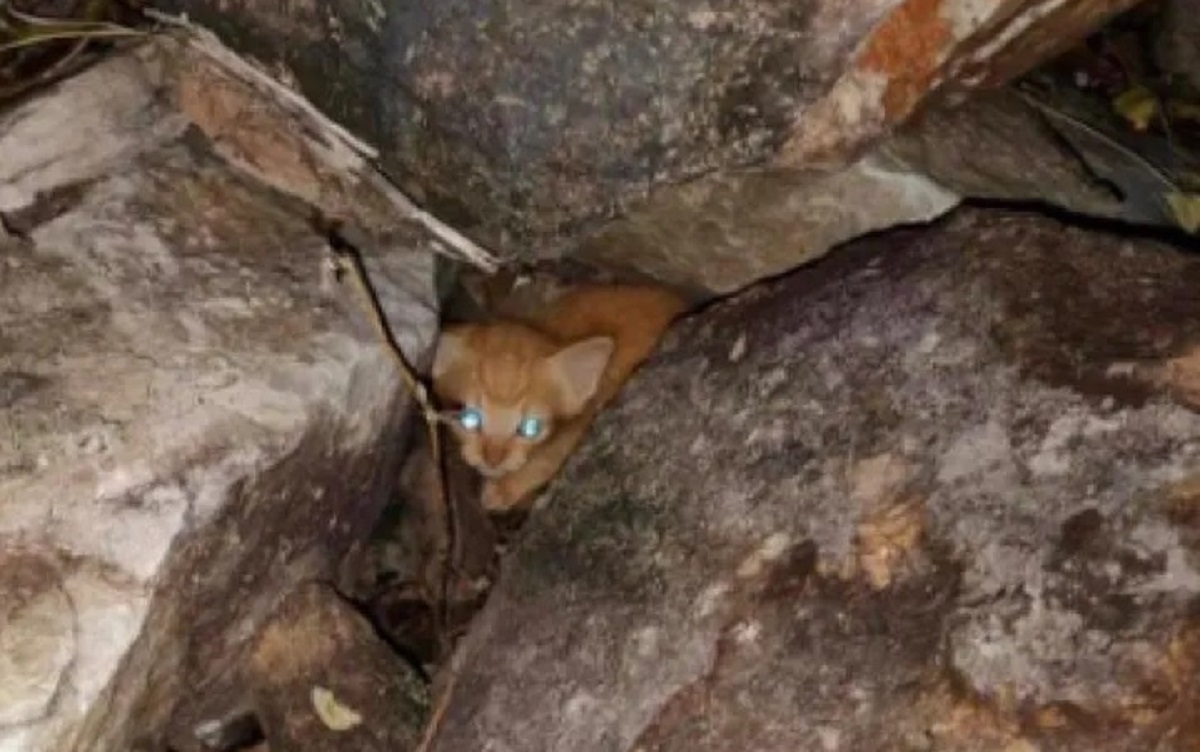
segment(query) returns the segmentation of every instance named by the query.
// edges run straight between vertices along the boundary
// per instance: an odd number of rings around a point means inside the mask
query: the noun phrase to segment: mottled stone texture
[[[384,44],[389,79],[399,83],[400,95],[383,101],[389,139],[383,146],[400,173],[423,189],[434,206],[481,226],[485,238],[501,247],[548,246],[648,197],[654,188],[710,173],[784,159],[790,167],[811,166],[810,154],[842,164],[907,114],[970,59],[980,64],[1035,36],[1061,44],[1089,28],[1066,20],[1087,17],[1092,24],[1132,0],[1068,3],[1073,13],[1050,13],[1062,26],[1040,26],[1038,16],[1057,2],[1022,3],[891,0],[760,0],[753,2],[682,0],[666,3],[551,2],[547,0],[420,1],[393,4]],[[454,186],[438,179],[448,174],[463,176]],[[982,59],[979,48],[993,43]]]
[[[359,752],[406,752],[417,748],[427,715],[428,699],[424,679],[377,635],[373,626],[329,587],[307,583],[285,598],[262,632],[252,652],[250,673],[256,714],[273,752],[337,749]]]
[[[1165,71],[1180,76],[1188,81],[1193,87],[1200,88],[1200,14],[1188,0],[1162,0],[1163,14],[1159,33],[1155,43],[1156,60]]]
[[[627,198],[640,197],[657,182],[674,182],[727,166],[744,165],[771,157],[786,140],[798,113],[823,95],[846,66],[853,50],[890,4],[776,0],[613,4],[591,0],[570,4],[539,0],[450,1],[395,4],[384,39],[389,75],[407,95],[386,100],[391,160],[422,187],[436,184],[436,175],[458,174],[464,177],[452,192],[429,193],[431,199],[461,206],[466,217],[482,220],[489,235],[506,230],[519,243],[573,230],[576,223],[604,216]]]
[[[367,250],[401,346],[415,359],[423,358],[437,327],[429,242],[371,185],[371,168],[318,119],[304,119],[193,48],[165,41],[121,54],[6,113],[0,123],[0,211],[13,234],[0,240],[0,748],[8,752],[75,752],[165,748],[197,750],[196,723],[234,711],[247,691],[241,679],[249,643],[278,598],[306,578],[328,576],[342,551],[369,529],[391,490],[409,403],[390,358],[353,298],[332,281],[326,237],[309,226],[310,198],[323,208],[342,208],[369,233],[385,219],[388,241]]]
[[[1043,120],[1043,115],[1012,87],[976,94],[959,107],[940,106],[924,109],[880,146],[879,154],[930,178],[954,195],[1011,202],[1045,202],[1083,214],[1124,219],[1137,223],[1155,219],[1125,208],[1113,188],[1091,174],[1067,141]]]
[[[679,325],[598,424],[534,513],[471,637],[436,750],[688,751],[903,750],[1192,750],[1200,743],[1195,705],[1200,697],[1200,527],[1200,260],[1150,242],[1117,239],[1026,216],[964,212],[934,228],[893,233],[857,243],[804,270],[710,308]]]
[[[320,107],[379,146],[384,166],[422,205],[502,255],[528,258],[572,252],[618,217],[633,223],[599,240],[606,260],[657,272],[702,289],[726,291],[783,271],[859,234],[943,213],[957,202],[919,176],[879,174],[854,162],[941,89],[969,90],[1010,80],[1079,38],[1136,0],[753,0],[683,0],[615,3],[604,0],[394,0],[384,3],[170,0],[165,7],[184,10],[289,77]],[[678,239],[680,206],[697,207],[697,193],[722,211],[681,221],[684,226],[705,220],[713,230]],[[848,164],[854,175],[838,179]]]

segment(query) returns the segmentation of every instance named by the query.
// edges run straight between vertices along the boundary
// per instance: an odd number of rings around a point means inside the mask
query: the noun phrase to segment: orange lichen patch
[[[1162,668],[1169,687],[1174,693],[1174,715],[1177,720],[1174,731],[1175,736],[1181,744],[1180,749],[1200,749],[1200,702],[1200,624],[1194,623],[1176,633],[1168,647]]]
[[[1165,510],[1170,519],[1179,525],[1200,525],[1200,473],[1173,483],[1164,489]]]
[[[890,453],[882,453],[855,463],[846,475],[851,497],[868,510],[857,529],[857,569],[875,590],[885,589],[894,581],[897,568],[919,544],[923,530],[923,499],[906,491],[913,473],[912,468],[901,456]]]
[[[287,120],[263,102],[261,95],[207,65],[195,65],[181,73],[177,93],[178,108],[212,141],[215,149],[228,159],[279,189],[307,200],[319,198],[321,183],[318,171],[300,138],[289,129]]]
[[[1069,717],[1063,708],[1055,703],[1038,709],[1033,714],[1032,722],[1040,729],[1047,730],[1056,730],[1064,728],[1069,724]]]
[[[920,543],[924,527],[924,499],[911,495],[892,505],[876,510],[860,523],[857,530],[857,556],[859,568],[873,589],[880,590],[886,588],[895,580],[898,567],[908,559]]]
[[[329,612],[314,610],[302,611],[293,622],[274,621],[267,624],[258,636],[250,657],[252,666],[263,675],[286,681],[304,676],[311,666],[330,663],[337,652],[340,644],[349,639],[349,627]],[[297,660],[297,655],[303,656],[304,660]]]
[[[860,70],[884,75],[889,80],[882,99],[887,120],[894,122],[902,118],[912,111],[929,90],[954,41],[951,27],[942,14],[943,0],[909,0],[895,10],[876,27],[860,53],[857,66]]]
[[[1167,686],[1176,697],[1190,696],[1195,699],[1200,693],[1200,625],[1192,625],[1177,632],[1169,643],[1160,667]]]
[[[840,169],[862,153],[888,128],[902,123],[937,89],[969,90],[1003,85],[1073,45],[1112,16],[1139,0],[993,0],[984,4],[973,0],[905,0],[881,20],[861,42],[856,59],[824,97],[810,105],[796,123],[795,134],[780,149],[775,163],[790,168]]]
[[[1200,716],[1194,709],[1200,707],[1200,626],[1190,623],[1179,628],[1166,644],[1158,661],[1139,679],[1129,678],[1125,692],[1086,707],[1069,702],[1053,702],[1038,706],[1024,705],[1005,687],[986,697],[964,690],[960,682],[941,680],[920,696],[911,715],[913,723],[923,724],[939,748],[982,750],[1038,750],[1043,739],[1071,740],[1082,747],[1112,737],[1128,741],[1134,738],[1171,740],[1170,749],[1200,749]]]
[[[1162,380],[1178,400],[1190,407],[1200,408],[1200,345],[1179,356],[1168,360],[1164,365],[1162,373]]]
[[[948,682],[943,682],[921,696],[915,705],[913,717],[924,719],[929,735],[938,743],[939,748],[972,749],[1021,750],[1021,744],[1029,744],[1021,736],[1020,724],[1013,716],[999,712],[995,707],[976,698],[963,696],[952,688]]]
[[[1196,717],[1194,710],[1200,702],[1200,628],[1186,624],[1178,628],[1165,646],[1160,657],[1128,692],[1101,707],[1092,709],[1091,716],[1105,720],[1110,727],[1117,726],[1145,729],[1156,729],[1158,734],[1177,740],[1186,738],[1200,740],[1200,717]],[[1172,748],[1195,749],[1194,745]]]

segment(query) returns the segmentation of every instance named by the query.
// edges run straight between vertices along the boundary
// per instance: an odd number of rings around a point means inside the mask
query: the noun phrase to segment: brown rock
[[[1189,403],[1181,363],[1200,341],[1200,262],[1171,248],[1071,228],[1030,216],[963,212],[936,227],[883,235],[854,244],[812,267],[723,302],[680,324],[595,428],[533,516],[465,646],[454,694],[434,749],[606,750],[1129,750],[1191,750],[1200,742],[1194,707],[1200,692],[1200,627],[1195,608],[1200,589],[1195,479],[1200,473],[1200,413]]]
[[[254,704],[271,752],[338,750],[402,752],[417,748],[428,709],[426,686],[419,675],[380,640],[369,623],[332,592],[318,584],[303,585],[283,600],[260,634],[251,653],[249,675]]]

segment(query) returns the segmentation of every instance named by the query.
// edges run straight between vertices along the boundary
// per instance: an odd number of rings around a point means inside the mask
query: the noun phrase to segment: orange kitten
[[[585,286],[567,292],[533,320],[448,325],[439,339],[432,372],[434,389],[440,399],[457,409],[453,430],[461,444],[463,458],[484,476],[483,505],[491,511],[511,510],[553,477],[583,436],[599,409],[614,396],[638,365],[650,354],[664,330],[686,307],[682,299],[662,288],[633,286]]]

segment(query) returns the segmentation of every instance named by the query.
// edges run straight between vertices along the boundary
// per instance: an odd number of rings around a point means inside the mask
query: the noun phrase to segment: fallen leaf
[[[1179,223],[1166,204],[1164,196],[1172,192],[1184,191],[1176,179],[1157,164],[1122,141],[1119,134],[1111,131],[1108,127],[1090,123],[1060,108],[1042,100],[1033,92],[1017,90],[1028,103],[1039,110],[1047,123],[1076,151],[1086,167],[1097,177],[1115,186],[1122,195],[1121,218],[1131,222],[1177,227]]]
[[[1200,227],[1200,194],[1194,193],[1170,192],[1164,197],[1176,221],[1180,227],[1189,233],[1195,234]]]
[[[1112,103],[1114,110],[1124,118],[1135,131],[1145,131],[1159,110],[1159,102],[1157,96],[1145,86],[1139,84],[1131,87],[1113,99]]]
[[[324,687],[314,686],[311,693],[312,704],[318,716],[327,727],[334,731],[346,731],[359,725],[363,721],[361,714],[338,701],[332,692]]]

